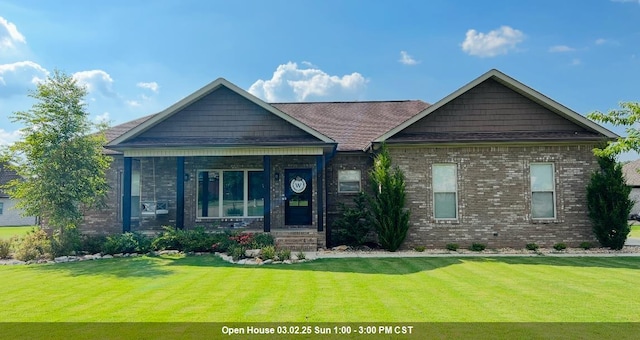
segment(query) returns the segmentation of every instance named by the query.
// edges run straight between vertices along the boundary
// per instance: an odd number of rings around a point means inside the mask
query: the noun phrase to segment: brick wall
[[[409,234],[402,248],[411,248],[419,245],[442,248],[448,243],[457,243],[464,248],[474,242],[482,243],[491,248],[504,247],[523,248],[525,244],[534,242],[541,246],[550,246],[559,242],[564,242],[571,246],[577,246],[584,241],[595,242],[586,208],[586,190],[592,171],[596,169],[597,163],[591,152],[593,145],[575,146],[513,146],[491,147],[442,147],[438,148],[416,147],[389,147],[392,160],[404,171],[406,178],[407,203],[411,213]],[[530,162],[552,162],[555,167],[556,201],[556,219],[544,222],[532,220],[529,168]],[[453,221],[435,220],[433,210],[431,167],[435,163],[457,163],[458,203],[458,219]]]

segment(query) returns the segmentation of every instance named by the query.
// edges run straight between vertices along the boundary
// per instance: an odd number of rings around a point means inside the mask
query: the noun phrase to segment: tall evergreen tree
[[[24,210],[25,215],[40,216],[47,225],[61,230],[76,227],[82,219],[82,209],[96,206],[103,202],[107,191],[105,171],[109,166],[109,158],[103,154],[102,147],[107,142],[103,133],[95,133],[107,126],[93,124],[88,118],[85,102],[86,89],[76,83],[73,78],[60,71],[56,71],[43,82],[37,85],[37,89],[28,95],[36,101],[29,111],[14,112],[12,122],[17,122],[24,126],[21,130],[22,138],[4,150],[3,157],[23,179],[9,182],[6,188],[9,195],[19,200],[18,207]]]
[[[627,220],[634,203],[629,197],[631,191],[630,187],[626,185],[623,175],[621,164],[617,163],[613,156],[602,156],[598,158],[599,170],[592,174],[590,183],[587,188],[588,211],[589,217],[593,224],[593,230],[601,245],[613,249],[620,249],[623,247],[630,230],[629,225]]]
[[[395,251],[399,248],[406,237],[409,226],[409,219],[410,213],[405,207],[406,196],[405,189],[405,178],[403,173],[397,166],[391,169],[391,158],[387,148],[384,144],[379,152],[374,159],[374,166],[370,174],[373,190],[373,195],[370,200],[372,223],[377,232],[380,243],[382,247],[391,251]]]

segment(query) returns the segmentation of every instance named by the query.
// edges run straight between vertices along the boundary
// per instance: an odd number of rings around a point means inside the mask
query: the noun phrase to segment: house
[[[19,226],[36,225],[36,217],[30,216],[23,216],[22,210],[15,208],[17,201],[11,198],[7,193],[0,189],[0,227],[5,226]],[[18,174],[4,165],[5,164],[0,164],[0,187],[15,179],[19,178]]]
[[[631,211],[632,214],[640,214],[640,172],[639,174],[640,166],[640,159],[624,164],[622,169],[626,184],[631,187],[630,199],[635,202],[633,207]]]
[[[491,247],[522,247],[529,242],[548,247],[560,241],[572,245],[595,240],[586,211],[586,186],[597,163],[591,151],[598,142],[615,138],[615,134],[497,70],[491,70],[431,106],[419,100],[391,101],[285,103],[266,103],[222,78],[214,81],[161,112],[113,127],[108,131],[106,152],[114,158],[108,177],[112,190],[109,194],[109,208],[88,213],[83,228],[85,232],[115,233],[126,231],[158,231],[164,224],[186,229],[198,226],[234,228],[270,232],[286,244],[301,243],[311,248],[331,245],[331,225],[338,215],[339,202],[351,202],[355,193],[369,188],[368,174],[373,156],[383,143],[387,145],[394,163],[404,171],[406,178],[407,205],[411,212],[410,227],[404,248],[417,246],[442,247],[451,242],[465,246],[477,241]]]

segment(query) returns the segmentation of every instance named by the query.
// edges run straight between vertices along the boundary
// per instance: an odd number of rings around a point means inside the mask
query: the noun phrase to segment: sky
[[[88,90],[87,107],[91,119],[115,125],[162,110],[216,79],[222,77],[268,102],[396,100],[417,99],[434,103],[491,69],[495,68],[581,114],[618,108],[621,101],[640,101],[640,0],[489,0],[392,0],[317,0],[222,1],[218,0],[128,0],[90,1],[0,0],[0,144],[8,144],[19,138],[20,126],[10,120],[13,112],[29,110],[34,101],[27,94],[56,69],[71,75]],[[618,134],[625,135],[624,128],[604,125]],[[624,154],[620,160],[640,158],[637,154]]]

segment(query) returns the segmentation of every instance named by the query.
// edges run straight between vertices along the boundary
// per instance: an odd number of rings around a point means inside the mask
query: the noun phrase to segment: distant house
[[[635,203],[631,211],[632,214],[640,214],[640,173],[638,172],[640,169],[640,159],[624,164],[623,167],[623,173],[625,178],[626,184],[632,188],[631,192],[630,197]]]
[[[111,188],[108,208],[87,212],[82,231],[89,233],[114,233],[126,231],[159,231],[164,224],[186,229],[201,226],[268,232],[279,238],[287,236],[312,247],[332,245],[332,224],[339,215],[339,203],[350,203],[357,192],[369,190],[368,174],[374,156],[383,142],[387,145],[394,164],[405,172],[407,205],[411,212],[410,228],[403,247],[443,247],[450,242],[466,246],[477,241],[491,247],[524,247],[528,242],[547,247],[559,242],[576,246],[582,242],[595,240],[586,210],[586,186],[598,163],[591,150],[604,140],[615,139],[617,135],[499,71],[491,70],[432,105],[419,100],[346,102],[268,103],[221,78],[207,85],[161,112],[118,125],[108,131],[105,152],[114,158],[107,176]]]
[[[15,208],[16,200],[12,199],[0,188],[0,226],[11,226],[34,225],[36,222],[36,218],[31,216],[26,217],[22,216],[22,211]],[[0,164],[0,186],[5,184],[14,179],[20,178],[15,172]]]

